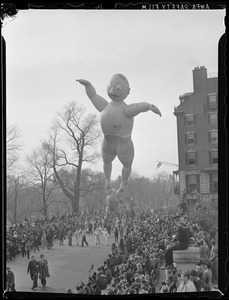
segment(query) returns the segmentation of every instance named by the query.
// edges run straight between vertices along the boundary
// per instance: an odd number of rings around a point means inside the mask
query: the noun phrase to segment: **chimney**
[[[202,92],[206,92],[207,90],[207,70],[204,65],[199,67],[195,67],[195,69],[193,71],[193,87],[194,93]]]

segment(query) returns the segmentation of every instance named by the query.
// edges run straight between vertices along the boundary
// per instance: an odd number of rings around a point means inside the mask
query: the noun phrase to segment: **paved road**
[[[109,238],[107,246],[104,245],[103,237],[101,237],[101,245],[95,245],[95,240],[94,236],[87,236],[87,239],[89,246],[80,247],[76,246],[75,240],[73,238],[73,246],[68,246],[68,242],[66,238],[63,246],[59,246],[58,241],[54,241],[54,247],[50,250],[46,249],[38,251],[34,254],[32,250],[31,255],[35,255],[36,259],[39,259],[41,253],[43,253],[48,261],[51,277],[47,279],[47,287],[41,287],[40,279],[38,282],[38,286],[33,292],[65,293],[71,288],[74,288],[79,282],[88,280],[88,272],[92,264],[94,265],[95,269],[102,265],[104,261],[111,252],[111,245],[114,241],[113,235]],[[29,260],[19,254],[14,261],[9,261],[7,265],[10,266],[15,275],[16,291],[31,291],[32,283],[31,278],[27,276],[27,268]]]

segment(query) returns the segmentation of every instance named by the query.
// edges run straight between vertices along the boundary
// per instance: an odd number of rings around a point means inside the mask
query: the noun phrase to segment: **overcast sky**
[[[93,11],[83,10],[29,10],[19,12],[15,18],[3,27],[2,32],[7,44],[7,117],[10,123],[17,124],[21,132],[24,145],[24,154],[28,154],[34,149],[40,145],[40,141],[45,138],[57,111],[61,111],[68,102],[73,101],[86,106],[89,113],[99,114],[85,94],[84,88],[74,80],[80,78],[87,79],[95,86],[97,93],[110,101],[106,93],[106,87],[111,77],[117,73],[121,73],[127,77],[131,89],[130,94],[125,100],[127,104],[139,102],[148,102],[157,105],[162,113],[162,118],[150,111],[136,116],[132,137],[135,147],[135,157],[133,165],[133,170],[144,176],[151,178],[159,172],[164,171],[171,173],[178,168],[163,165],[156,171],[157,161],[163,161],[178,164],[177,135],[176,118],[173,114],[174,106],[179,105],[179,95],[193,91],[192,70],[197,66],[205,66],[209,74],[218,72],[218,42],[225,30],[224,25],[225,10],[168,10],[164,11],[146,10],[97,10]],[[113,178],[121,174],[121,165],[116,157],[113,167]],[[102,163],[100,158],[95,169],[102,172]]]

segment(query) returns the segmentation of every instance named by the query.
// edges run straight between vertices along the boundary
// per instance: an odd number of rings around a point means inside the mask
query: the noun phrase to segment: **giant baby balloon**
[[[131,172],[132,163],[134,158],[134,148],[131,136],[135,116],[142,112],[146,112],[150,110],[161,116],[161,112],[155,105],[143,102],[127,105],[124,100],[130,92],[129,84],[127,78],[121,74],[116,74],[111,79],[107,89],[108,96],[113,101],[109,102],[97,94],[95,89],[89,81],[82,79],[76,80],[80,83],[85,86],[86,93],[95,107],[101,114],[100,122],[104,137],[102,145],[102,151],[103,165],[106,182],[106,188],[110,190],[110,180],[112,169],[112,162],[117,155],[123,166],[122,173],[122,182],[119,190],[123,190],[124,186],[127,182]]]

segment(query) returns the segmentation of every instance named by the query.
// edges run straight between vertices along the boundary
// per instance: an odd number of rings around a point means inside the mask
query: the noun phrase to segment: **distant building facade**
[[[196,208],[201,205],[203,207],[218,207],[218,77],[208,77],[207,70],[204,66],[196,67],[193,71],[193,92],[184,94],[179,97],[180,101],[180,105],[174,108],[174,114],[177,119],[177,132],[178,148],[179,170],[173,172],[175,184],[174,192],[180,195],[180,199],[186,202],[187,206],[192,209]]]

